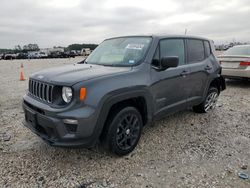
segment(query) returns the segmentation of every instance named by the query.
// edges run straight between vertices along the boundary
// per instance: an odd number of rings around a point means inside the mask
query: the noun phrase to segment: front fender
[[[133,87],[120,89],[109,93],[104,96],[98,106],[99,110],[99,114],[95,130],[95,132],[98,136],[98,139],[102,131],[105,123],[108,116],[110,110],[113,105],[119,102],[133,98],[140,97],[144,97],[147,107],[147,122],[149,122],[152,120],[153,110],[153,99],[150,93],[146,87],[144,86],[139,87],[137,86],[138,87]]]

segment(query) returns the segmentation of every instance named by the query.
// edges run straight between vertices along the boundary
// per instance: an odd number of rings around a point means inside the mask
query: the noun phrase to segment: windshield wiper
[[[87,65],[86,59],[84,59],[81,61],[76,63],[78,64],[82,64],[86,63]]]
[[[99,65],[108,66],[118,66],[115,64],[101,64]]]
[[[115,64],[108,64],[94,63],[88,63],[89,64],[93,65],[106,66],[118,66]],[[86,63],[85,61],[86,65],[87,63],[87,61]]]
[[[95,65],[104,66],[109,67],[107,66],[112,67],[128,67],[131,65],[126,64],[122,64],[112,63],[108,64],[100,63],[89,63],[87,64]],[[86,61],[85,63],[87,63]]]

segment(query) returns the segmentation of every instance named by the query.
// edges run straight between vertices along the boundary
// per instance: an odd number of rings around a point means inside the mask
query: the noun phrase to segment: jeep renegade
[[[154,120],[175,112],[191,107],[197,113],[206,113],[214,108],[220,92],[226,88],[224,79],[221,75],[221,68],[215,56],[213,41],[204,38],[174,35],[176,36],[132,36],[112,38],[104,41],[94,50],[86,60],[75,64],[40,71],[30,76],[28,93],[23,97],[23,107],[25,114],[24,125],[30,129],[48,143],[54,146],[65,146],[70,147],[77,146],[90,147],[98,143],[103,144],[108,150],[117,155],[126,155],[136,147],[141,135],[142,128]]]

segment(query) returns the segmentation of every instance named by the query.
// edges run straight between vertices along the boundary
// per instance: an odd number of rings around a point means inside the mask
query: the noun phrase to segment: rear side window
[[[160,41],[160,56],[162,57],[175,56],[179,57],[179,65],[181,65],[185,64],[185,55],[184,44],[184,40],[182,39],[165,39]]]
[[[205,54],[205,58],[209,57],[211,53],[210,43],[208,41],[204,41]]]
[[[203,42],[202,40],[190,39],[187,40],[188,46],[188,63],[196,63],[201,61],[205,59],[205,51],[204,47]]]

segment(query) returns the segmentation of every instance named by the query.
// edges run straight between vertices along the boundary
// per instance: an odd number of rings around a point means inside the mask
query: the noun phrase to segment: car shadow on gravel
[[[249,80],[245,79],[226,79],[226,85],[233,87],[242,88],[250,88],[250,78]]]

